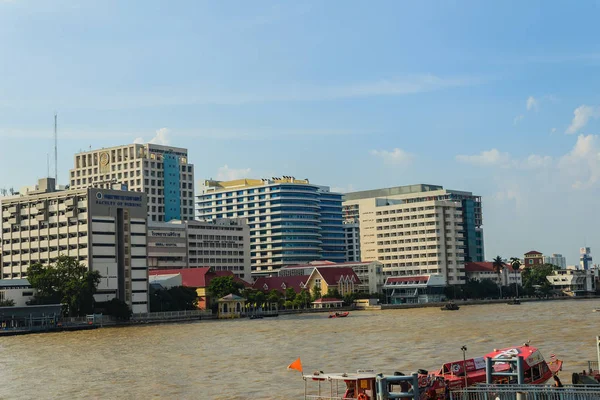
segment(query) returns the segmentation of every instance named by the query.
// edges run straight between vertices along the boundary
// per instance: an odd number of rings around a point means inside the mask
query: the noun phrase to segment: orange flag
[[[296,370],[302,372],[303,372],[302,366],[300,358],[299,358],[292,363],[286,368]]]

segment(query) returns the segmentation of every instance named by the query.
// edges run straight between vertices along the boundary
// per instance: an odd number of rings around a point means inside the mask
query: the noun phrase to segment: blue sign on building
[[[168,153],[164,155],[164,174],[165,222],[176,219],[181,220],[180,178],[180,170],[178,158],[176,155]]]

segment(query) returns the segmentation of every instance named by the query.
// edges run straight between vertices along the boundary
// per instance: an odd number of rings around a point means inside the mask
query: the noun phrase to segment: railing
[[[537,385],[479,385],[470,387],[457,391],[451,392],[450,397],[451,400],[592,400],[596,400],[600,398],[600,387],[596,386],[574,386],[566,385],[563,387],[557,387]]]
[[[173,319],[189,317],[198,317],[199,319],[203,317],[208,317],[212,316],[212,312],[204,310],[185,310],[181,311],[175,311],[157,312],[143,313],[133,314],[131,318],[132,321],[162,320],[166,320]]]
[[[599,371],[599,365],[598,361],[588,361],[588,370],[591,374],[592,371]]]

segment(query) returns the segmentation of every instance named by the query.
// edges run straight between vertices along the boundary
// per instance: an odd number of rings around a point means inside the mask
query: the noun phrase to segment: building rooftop
[[[443,187],[439,185],[421,184],[416,184],[412,185],[409,185],[369,190],[347,193],[343,196],[345,200],[355,200],[378,197],[384,197],[388,196],[401,195],[424,192],[440,190],[443,190]]]
[[[283,293],[287,288],[293,288],[296,293],[300,293],[300,292],[307,287],[305,285],[309,278],[309,275],[303,275],[299,276],[273,277],[260,277],[254,282],[253,287],[258,290],[265,291],[276,290]]]
[[[27,279],[0,279],[0,288],[22,287],[30,287],[30,285]]]
[[[202,267],[200,268],[165,269],[161,270],[150,270],[148,275],[166,275],[181,274],[182,280],[182,285],[186,287],[200,288],[209,286],[211,280],[216,277],[232,276],[235,281],[250,287],[249,283],[235,276],[232,271],[215,271],[210,267]]]
[[[465,272],[496,272],[493,265],[493,262],[466,262],[465,265]],[[505,268],[511,268],[510,265],[505,263]]]
[[[318,273],[328,285],[336,285],[342,280],[352,281],[357,284],[360,284],[361,282],[357,275],[351,267],[340,267],[336,268],[328,267],[321,267],[317,266],[313,272],[313,273]]]
[[[203,183],[207,190],[214,191],[259,186],[264,186],[274,184],[301,184],[305,185],[310,184],[309,179],[297,179],[291,176],[283,176],[281,177],[275,177],[264,179],[253,179],[247,178],[227,181],[207,180]]]

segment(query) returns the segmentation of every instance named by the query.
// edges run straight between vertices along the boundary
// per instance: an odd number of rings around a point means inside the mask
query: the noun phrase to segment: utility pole
[[[54,118],[54,148],[55,168],[55,185],[58,186],[58,166],[57,162],[58,162],[57,141],[57,114],[55,111]]]

